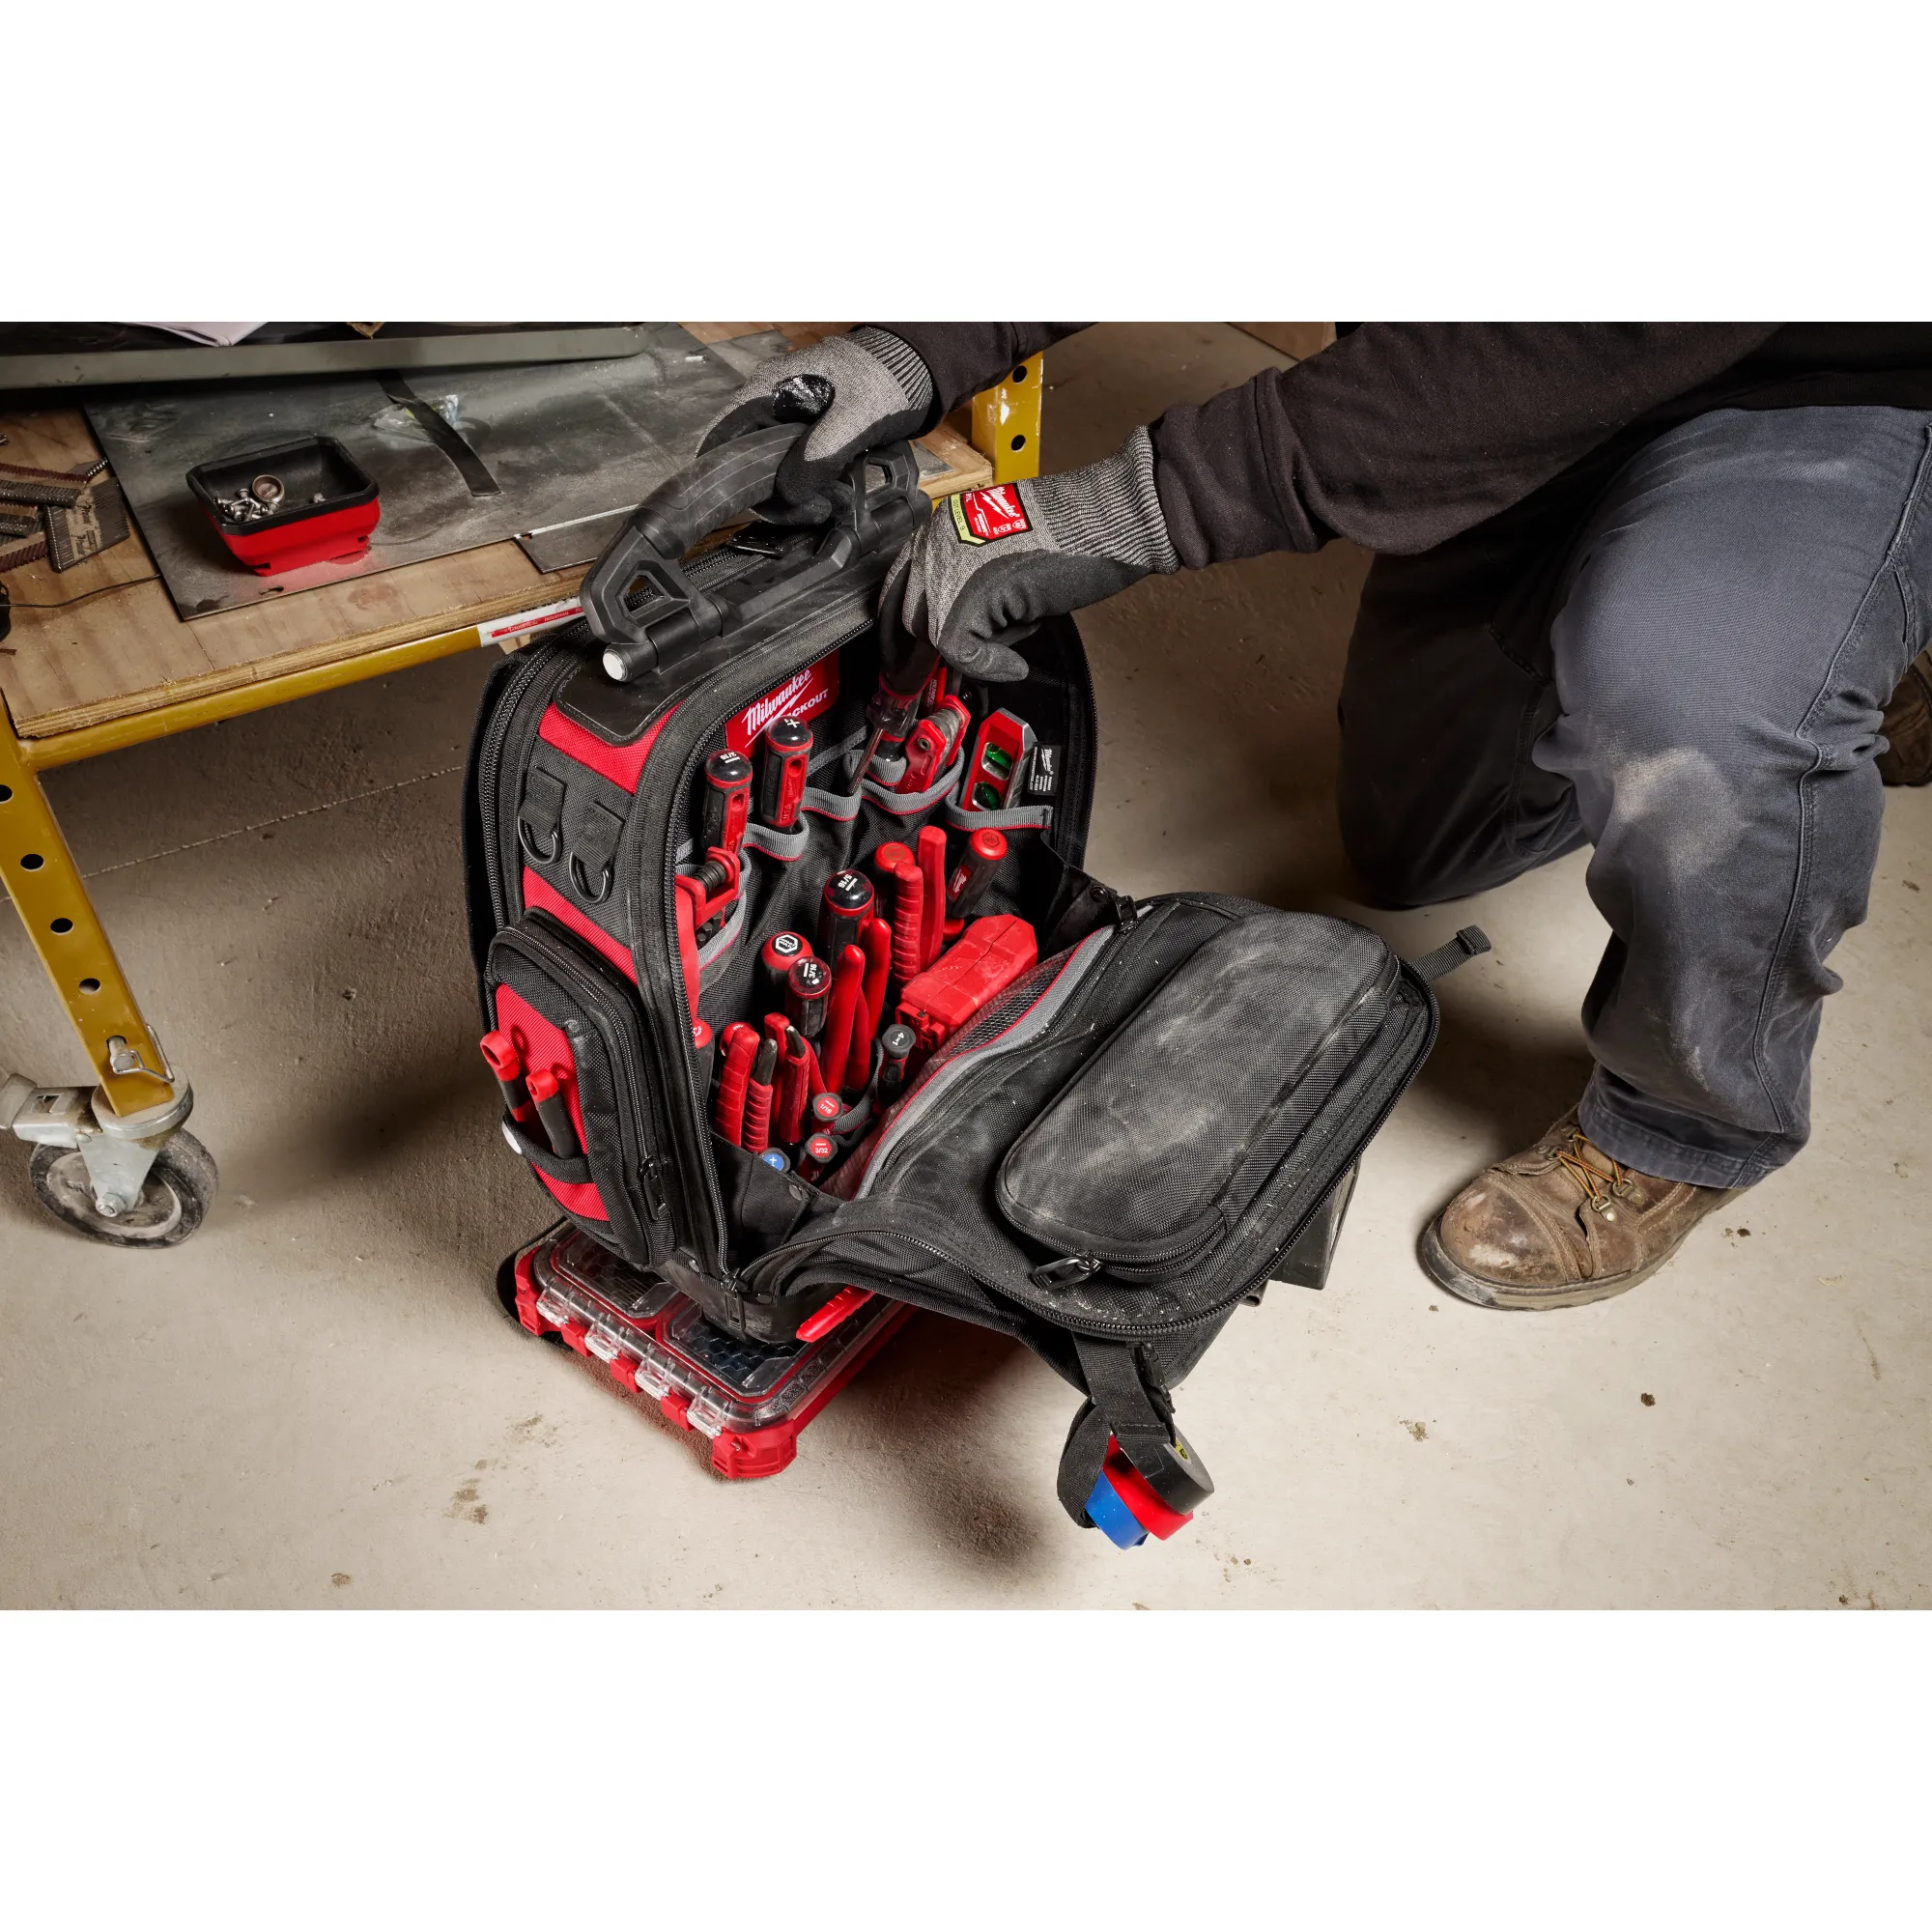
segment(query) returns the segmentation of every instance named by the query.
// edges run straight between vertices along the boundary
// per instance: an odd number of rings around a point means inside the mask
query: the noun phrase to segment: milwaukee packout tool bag
[[[503,1091],[502,1135],[592,1250],[540,1277],[526,1260],[512,1288],[519,1319],[600,1355],[628,1386],[668,1373],[611,1295],[568,1298],[594,1251],[696,1308],[716,1334],[771,1349],[814,1348],[877,1321],[875,1298],[923,1307],[1019,1337],[1081,1393],[1057,1482],[1067,1514],[1122,1545],[1171,1533],[1213,1489],[1169,1395],[1231,1317],[1274,1280],[1321,1286],[1360,1153],[1427,1056],[1437,1023],[1430,980],[1488,943],[1471,927],[1423,961],[1406,964],[1364,926],[1200,891],[1133,899],[1081,869],[1097,756],[1093,693],[1075,624],[1054,619],[1027,640],[1030,676],[1015,685],[962,684],[910,639],[883,636],[874,616],[887,565],[926,509],[907,444],[873,452],[849,475],[834,524],[803,530],[753,523],[705,549],[702,541],[763,500],[800,426],[779,424],[722,445],[643,503],[583,582],[583,616],[509,658],[489,684],[471,752],[466,827],[470,915],[489,1061]]]

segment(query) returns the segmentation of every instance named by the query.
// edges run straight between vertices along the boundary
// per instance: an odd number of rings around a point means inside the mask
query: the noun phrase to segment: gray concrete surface
[[[1605,933],[1581,888],[1581,855],[1476,902],[1370,921],[1411,951],[1479,919],[1496,951],[1446,982],[1439,1051],[1371,1151],[1328,1291],[1277,1290],[1235,1321],[1182,1394],[1182,1417],[1222,1485],[1188,1533],[1126,1555],[1065,1523],[1050,1487],[1071,1398],[1032,1357],[993,1336],[921,1316],[809,1433],[793,1469],[765,1484],[720,1484],[689,1441],[594,1372],[507,1325],[489,1293],[497,1260],[544,1222],[542,1198],[496,1139],[461,929],[456,819],[461,751],[485,662],[462,660],[55,774],[50,788],[135,983],[200,1096],[195,1124],[222,1161],[223,1194],[201,1235],[168,1255],[119,1255],[68,1236],[35,1208],[20,1153],[0,1149],[0,1604],[7,1605],[1892,1606],[1932,1603],[1932,1528],[1924,1509],[1932,1350],[1918,1249],[1927,1177],[1924,1096],[1932,1071],[1932,793],[1891,794],[1870,923],[1846,939],[1816,1068],[1816,1139],[1804,1159],[1699,1231],[1663,1276],[1606,1305],[1538,1316],[1486,1314],[1438,1294],[1411,1259],[1417,1228],[1481,1161],[1523,1144],[1576,1096],[1585,1069],[1575,1013]],[[1354,915],[1330,807],[1334,694],[1364,557],[1340,548],[1145,583],[1087,618],[1105,731],[1092,866],[1123,888],[1210,887]],[[1056,468],[1092,459],[1171,400],[1208,396],[1275,358],[1229,327],[1109,327],[1054,353],[1045,445]],[[0,1061],[64,1079],[82,1071],[16,924],[0,919]]]

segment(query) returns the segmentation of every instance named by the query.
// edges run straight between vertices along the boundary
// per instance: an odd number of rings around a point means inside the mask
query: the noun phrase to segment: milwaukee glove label
[[[1015,486],[1001,485],[957,495],[950,499],[956,532],[963,544],[980,545],[1031,530],[1031,526]]]

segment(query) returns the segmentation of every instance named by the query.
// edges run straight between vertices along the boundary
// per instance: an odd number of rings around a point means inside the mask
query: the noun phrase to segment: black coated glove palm
[[[935,399],[932,379],[920,355],[897,336],[868,326],[775,357],[761,365],[707,428],[698,447],[701,453],[736,436],[780,421],[815,420],[813,428],[787,456],[778,475],[774,497],[758,511],[769,522],[791,525],[826,522],[835,512],[834,488],[858,453],[923,432]]]
[[[1151,443],[1145,428],[1134,430],[1117,455],[1074,471],[968,493],[946,500],[895,559],[882,592],[882,619],[932,643],[945,661],[965,675],[998,683],[1026,677],[1027,666],[1014,649],[1046,616],[1063,614],[1114,594],[1151,572],[1170,573],[1180,568],[1155,493]]]

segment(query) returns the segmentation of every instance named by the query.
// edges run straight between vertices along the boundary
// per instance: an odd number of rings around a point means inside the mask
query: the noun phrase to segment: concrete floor
[[[1487,1314],[1440,1295],[1411,1259],[1418,1227],[1481,1162],[1523,1144],[1573,1099],[1587,1069],[1575,1014],[1605,934],[1582,889],[1582,854],[1467,905],[1389,918],[1351,905],[1331,807],[1335,689],[1365,557],[1342,547],[1147,582],[1087,617],[1105,742],[1090,865],[1122,888],[1204,886],[1362,917],[1417,952],[1473,918],[1496,948],[1445,984],[1438,1052],[1369,1154],[1328,1291],[1277,1290],[1236,1321],[1181,1394],[1181,1418],[1222,1485],[1189,1532],[1125,1555],[1065,1521],[1051,1489],[1071,1395],[1023,1350],[979,1331],[921,1316],[812,1428],[791,1471],[759,1485],[712,1480],[696,1448],[601,1376],[506,1324],[489,1292],[497,1261],[544,1222],[542,1197],[496,1138],[462,931],[456,823],[462,750],[485,661],[461,660],[54,774],[50,789],[134,981],[199,1096],[194,1125],[220,1158],[224,1190],[199,1236],[166,1255],[121,1255],[71,1237],[37,1210],[18,1153],[0,1157],[0,1605],[21,1605],[1890,1606],[1932,1604],[1932,1520],[1924,1511],[1932,1350],[1918,1246],[1928,1167],[1920,1123],[1932,1076],[1932,792],[1892,794],[1869,923],[1846,939],[1816,1065],[1815,1142],[1803,1160],[1697,1233],[1664,1276],[1606,1305],[1536,1317]],[[1056,468],[1092,460],[1170,401],[1205,397],[1276,359],[1228,327],[1108,327],[1053,353],[1046,447]],[[16,925],[0,922],[0,1061],[69,1080],[81,1070]]]

